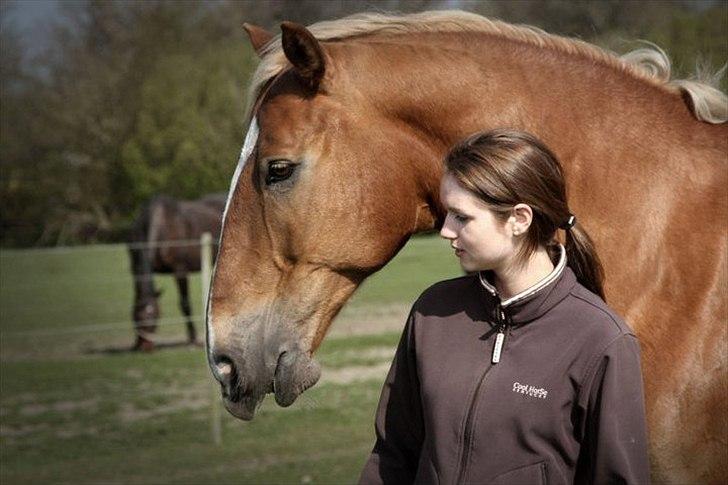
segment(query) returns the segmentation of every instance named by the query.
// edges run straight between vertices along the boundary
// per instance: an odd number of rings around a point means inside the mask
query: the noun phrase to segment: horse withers
[[[192,344],[198,344],[196,329],[192,320],[189,296],[188,273],[201,270],[201,260],[200,239],[203,233],[210,233],[215,241],[219,237],[226,198],[225,194],[212,194],[193,201],[181,200],[162,195],[156,196],[144,205],[132,227],[129,248],[135,293],[132,315],[136,336],[133,350],[151,350],[155,347],[153,337],[160,315],[158,300],[161,292],[155,288],[153,277],[154,273],[174,275],[179,293],[180,308],[185,317],[188,341]]]
[[[671,80],[669,60],[659,49],[643,48],[620,57],[582,41],[554,36],[537,29],[490,20],[474,14],[444,11],[402,16],[360,15],[309,27],[283,22],[281,37],[247,25],[251,41],[262,60],[253,77],[249,132],[231,188],[207,315],[208,357],[212,373],[221,385],[225,406],[234,416],[250,420],[268,392],[284,407],[317,381],[321,371],[312,357],[336,315],[363,280],[389,262],[414,233],[439,228],[445,216],[438,194],[444,154],[456,142],[473,133],[502,126],[527,131],[542,139],[562,161],[570,190],[569,204],[594,240],[606,273],[607,302],[630,323],[641,343],[653,481],[671,483],[726,483],[728,463],[725,459],[728,419],[727,281],[728,236],[727,99],[721,91],[696,81]]]

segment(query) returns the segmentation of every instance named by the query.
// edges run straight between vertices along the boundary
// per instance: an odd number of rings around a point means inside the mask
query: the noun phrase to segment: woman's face
[[[449,240],[459,259],[463,270],[470,273],[485,270],[502,271],[510,265],[515,257],[516,249],[510,220],[503,222],[476,197],[461,186],[452,175],[446,173],[441,181],[440,190],[440,199],[447,212],[446,218],[440,233],[442,237]]]

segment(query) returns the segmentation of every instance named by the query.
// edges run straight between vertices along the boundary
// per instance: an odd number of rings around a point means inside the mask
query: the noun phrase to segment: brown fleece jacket
[[[387,483],[496,484],[650,483],[639,343],[629,327],[598,297],[578,283],[561,247],[560,258],[552,274],[532,287],[503,302],[483,272],[440,282],[427,289],[413,306],[381,395],[375,425],[377,441],[360,477],[361,484]],[[499,361],[494,364],[494,348],[498,332],[504,335]]]

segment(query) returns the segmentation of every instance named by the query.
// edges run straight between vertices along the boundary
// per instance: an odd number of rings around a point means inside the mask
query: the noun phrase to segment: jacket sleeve
[[[575,483],[608,483],[648,484],[650,480],[643,386],[640,361],[640,347],[635,336],[625,333],[610,343],[606,349],[592,364],[580,396],[580,404],[585,410],[584,434]]]
[[[409,316],[381,393],[375,419],[376,442],[360,476],[360,484],[406,484],[414,481],[424,434],[424,430],[414,345],[414,307]]]

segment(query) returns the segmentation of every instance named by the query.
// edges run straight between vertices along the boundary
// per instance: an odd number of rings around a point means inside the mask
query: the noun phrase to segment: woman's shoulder
[[[600,297],[577,282],[570,291],[568,301],[568,310],[572,317],[582,326],[586,329],[601,335],[602,339],[611,340],[626,335],[635,336],[633,330],[617,312],[612,308]]]
[[[477,294],[477,273],[475,274],[469,274],[439,281],[431,285],[422,292],[413,305],[414,310],[426,310],[435,306],[439,307],[455,305],[462,305],[463,298],[471,294]]]

